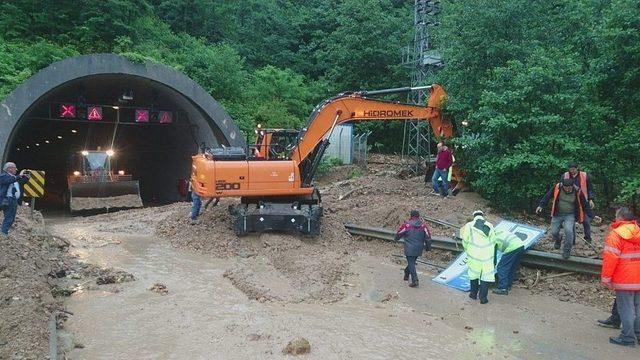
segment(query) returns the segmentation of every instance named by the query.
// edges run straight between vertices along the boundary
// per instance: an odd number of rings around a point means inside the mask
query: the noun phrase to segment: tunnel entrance
[[[45,170],[46,174],[45,197],[37,201],[40,208],[62,208],[68,191],[68,181],[81,170],[77,158],[87,151],[112,151],[111,168],[114,174],[124,175],[138,181],[142,199],[145,204],[173,202],[181,198],[178,185],[180,179],[187,179],[190,173],[191,156],[198,152],[200,144],[217,145],[246,146],[236,126],[223,109],[202,89],[183,75],[161,65],[133,64],[116,55],[93,55],[64,60],[45,69],[21,86],[28,89],[17,89],[1,103],[0,119],[5,133],[4,160],[16,162],[19,169]],[[75,68],[66,76],[59,76],[70,67]]]

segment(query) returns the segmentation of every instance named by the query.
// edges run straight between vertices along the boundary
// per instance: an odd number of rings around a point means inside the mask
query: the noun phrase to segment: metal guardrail
[[[573,256],[568,259],[563,259],[560,254],[546,252],[533,250],[528,250],[524,255],[521,261],[523,265],[536,268],[543,268],[562,271],[570,271],[583,274],[595,275],[599,275],[601,271],[602,263],[601,259],[595,259]],[[389,229],[368,227],[351,224],[345,224],[345,227],[350,234],[354,235],[358,235],[391,241],[394,241],[395,231]],[[457,241],[450,238],[439,236],[432,236],[432,248],[442,250],[457,252],[463,252],[462,245]]]

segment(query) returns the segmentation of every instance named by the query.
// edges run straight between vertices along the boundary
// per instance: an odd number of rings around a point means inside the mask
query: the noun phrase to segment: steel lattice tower
[[[432,47],[429,35],[430,28],[439,25],[438,16],[441,10],[441,4],[439,0],[415,0],[414,7],[414,38],[413,43],[407,47],[403,62],[410,70],[411,76],[411,86],[417,86],[428,85],[432,83],[436,72],[444,65],[441,57]],[[430,152],[431,142],[431,133],[429,125],[423,121],[405,121],[403,145],[403,156],[409,159],[411,169],[418,174],[423,171],[426,160],[432,161]],[[414,91],[409,96],[409,101],[415,104],[425,105],[428,94],[427,90]]]

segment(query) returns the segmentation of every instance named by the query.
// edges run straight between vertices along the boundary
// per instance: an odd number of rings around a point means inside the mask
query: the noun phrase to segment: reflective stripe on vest
[[[619,256],[621,253],[622,252],[618,249],[614,247],[607,245],[604,247],[604,251],[608,251],[614,254]]]
[[[623,253],[618,256],[620,257],[618,258],[627,260],[634,259],[640,259],[640,254],[639,252],[636,252],[632,253]]]
[[[575,192],[577,202],[578,212],[577,222],[582,223],[584,220],[584,213],[581,202],[580,197],[578,192]],[[557,203],[561,185],[560,184],[556,184],[554,188],[553,197],[553,202],[551,212],[551,216],[553,217],[555,213],[556,203]],[[574,212],[575,214],[575,209]]]
[[[587,198],[588,200],[587,178],[587,173],[582,171],[579,171],[577,176],[579,180],[579,184],[580,190],[583,194],[586,200]],[[564,175],[564,179],[571,179],[571,175],[569,172],[565,172]]]

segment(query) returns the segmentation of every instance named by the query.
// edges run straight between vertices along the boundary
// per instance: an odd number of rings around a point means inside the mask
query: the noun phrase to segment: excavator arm
[[[442,106],[447,95],[441,85],[435,84],[428,87],[430,95],[426,106],[405,104],[369,98],[365,96],[380,92],[345,93],[326,101],[318,106],[311,115],[308,121],[307,126],[300,134],[298,144],[292,151],[292,159],[299,164],[304,186],[308,186],[312,179],[328,144],[328,139],[336,125],[353,121],[421,120],[429,121],[434,134],[438,138],[450,138],[453,134],[452,123],[442,116]],[[411,88],[396,89],[402,91],[410,90]]]

